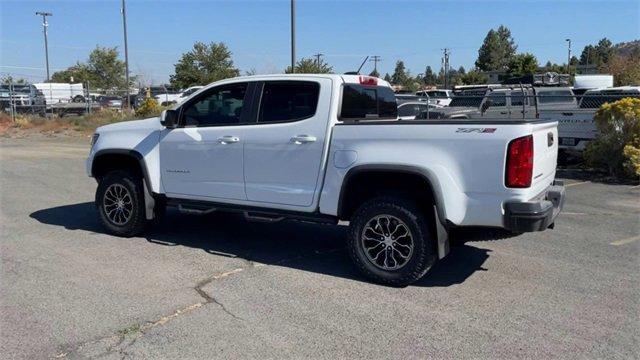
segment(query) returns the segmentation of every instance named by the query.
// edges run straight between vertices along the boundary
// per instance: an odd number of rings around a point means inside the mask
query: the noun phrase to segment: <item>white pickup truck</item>
[[[357,267],[372,280],[396,286],[406,285],[422,277],[435,261],[449,253],[448,233],[453,227],[480,226],[504,228],[516,232],[541,231],[551,227],[564,202],[564,186],[555,180],[557,153],[557,122],[537,120],[507,119],[398,121],[396,100],[388,82],[368,76],[292,74],[242,77],[220,81],[207,86],[158,118],[112,124],[97,128],[86,164],[87,173],[97,180],[96,204],[101,222],[110,233],[122,236],[133,236],[141,233],[152,219],[163,215],[166,206],[173,206],[184,212],[202,214],[218,211],[242,212],[248,220],[273,221],[288,219],[335,224],[340,220],[350,221],[349,252]]]
[[[579,104],[574,108],[568,108],[558,111],[540,111],[539,117],[543,119],[549,118],[558,120],[559,142],[559,147],[560,151],[575,155],[581,153],[585,150],[588,143],[598,137],[599,133],[594,118],[597,111],[604,103],[612,103],[624,98],[640,98],[640,87],[636,86],[624,86],[622,87],[615,87],[589,90],[583,93],[580,98]]]

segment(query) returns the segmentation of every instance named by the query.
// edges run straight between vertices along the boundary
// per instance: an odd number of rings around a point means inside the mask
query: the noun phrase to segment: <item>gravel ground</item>
[[[237,358],[604,358],[640,358],[640,188],[568,179],[566,207],[554,230],[511,237],[477,228],[455,233],[451,255],[436,265],[418,284],[400,289],[371,284],[356,273],[345,251],[346,228],[287,222],[275,224],[248,223],[236,215],[189,216],[170,211],[164,221],[143,237],[126,239],[103,234],[92,203],[96,183],[84,174],[84,158],[88,151],[86,139],[0,139],[0,350],[3,358]]]

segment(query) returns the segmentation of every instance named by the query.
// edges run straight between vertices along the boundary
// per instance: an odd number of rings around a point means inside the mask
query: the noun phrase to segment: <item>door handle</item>
[[[504,115],[509,113],[506,111],[502,111],[501,110],[500,114]]]
[[[226,144],[235,143],[239,142],[240,139],[238,137],[232,136],[224,136],[217,139],[220,144]]]
[[[291,141],[299,145],[305,143],[309,143],[314,142],[317,140],[316,137],[307,135],[298,135],[291,138]]]

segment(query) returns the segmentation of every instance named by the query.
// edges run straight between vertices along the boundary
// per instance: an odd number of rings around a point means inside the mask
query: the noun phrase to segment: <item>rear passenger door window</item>
[[[492,101],[491,103],[491,107],[505,107],[506,105],[506,94],[504,93],[491,93],[488,98]]]
[[[258,123],[273,123],[298,121],[313,117],[316,112],[320,87],[318,83],[302,81],[291,81],[287,82],[267,82],[264,84],[258,118]]]
[[[519,91],[515,92],[511,92],[511,106],[522,106],[527,103],[525,97],[524,98],[523,92]]]

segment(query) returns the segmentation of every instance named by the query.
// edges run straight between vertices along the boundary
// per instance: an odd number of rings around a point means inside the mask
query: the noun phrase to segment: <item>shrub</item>
[[[638,153],[640,146],[640,99],[634,98],[625,98],[612,103],[606,103],[599,108],[594,117],[599,134],[598,138],[590,142],[585,152],[585,159],[589,165],[605,168],[613,175],[637,176]]]
[[[624,167],[625,173],[636,177],[640,177],[640,138],[635,138],[632,144],[625,145],[623,152],[624,157],[625,156],[626,160],[623,165]]]
[[[140,106],[136,109],[135,114],[137,116],[147,117],[148,116],[156,116],[160,114],[163,108],[160,106],[156,100],[150,97],[146,97],[141,103]]]

